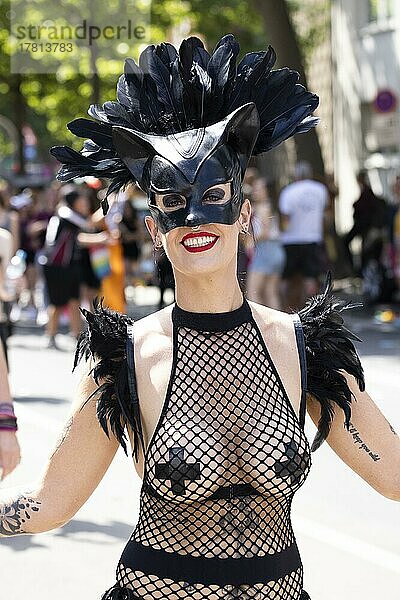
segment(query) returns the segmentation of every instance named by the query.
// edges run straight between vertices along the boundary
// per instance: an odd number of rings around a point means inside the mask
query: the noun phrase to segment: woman
[[[252,223],[256,245],[248,269],[247,286],[248,298],[256,302],[279,310],[281,306],[279,294],[279,285],[285,262],[285,254],[279,239],[279,222],[278,215],[273,212],[266,188],[265,181],[260,178],[253,185]]]
[[[84,311],[90,327],[78,345],[76,361],[96,355],[94,370],[89,371],[62,439],[50,462],[39,490],[2,504],[1,534],[8,535],[47,530],[67,522],[96,488],[121,444],[127,453],[125,428],[129,436],[137,471],[143,480],[139,521],[117,567],[117,583],[105,593],[103,599],[180,598],[258,597],[291,600],[310,597],[302,588],[303,570],[290,520],[291,497],[304,482],[310,467],[310,454],[329,436],[329,444],[357,472],[383,495],[399,500],[400,441],[365,391],[361,367],[352,343],[352,336],[342,325],[341,304],[331,301],[329,288],[302,311],[300,319],[245,300],[237,279],[238,235],[247,233],[252,209],[242,193],[242,179],[251,154],[269,149],[296,131],[304,131],[316,122],[303,119],[317,106],[315,97],[296,85],[297,78],[290,71],[270,72],[275,57],[272,49],[246,56],[236,72],[237,41],[230,35],[222,38],[211,58],[196,37],[182,42],[179,56],[170,44],[147,48],[139,63],[160,70],[164,77],[146,78],[146,89],[141,88],[145,73],[130,60],[118,88],[119,103],[90,109],[103,122],[98,125],[80,120],[68,126],[81,135],[90,128],[92,138],[105,144],[100,149],[93,140],[84,144],[95,153],[90,157],[55,147],[53,154],[65,162],[58,176],[64,178],[94,170],[110,176],[112,191],[133,178],[148,193],[150,214],[144,221],[157,247],[163,246],[173,266],[176,283],[176,303],[136,322],[97,304],[94,313]],[[343,424],[343,408],[346,423],[362,430],[365,441],[380,457],[379,465],[357,448]],[[124,114],[124,103],[139,109],[135,128],[107,123],[106,115]],[[274,99],[263,112],[262,94],[256,105],[247,101],[256,83],[267,93],[272,84]],[[307,410],[318,425],[318,433],[310,450],[303,428],[308,391]],[[170,69],[176,79],[169,95],[165,95],[165,69]],[[279,115],[279,127],[272,126]]]
[[[55,337],[57,333],[60,315],[63,307],[68,306],[70,317],[71,334],[78,338],[81,330],[81,318],[79,308],[80,290],[85,274],[85,265],[82,259],[82,248],[107,243],[108,235],[102,232],[97,233],[90,232],[91,228],[89,221],[89,204],[88,199],[84,193],[75,187],[67,186],[63,191],[62,201],[59,206],[56,213],[50,220],[46,234],[46,244],[44,253],[40,259],[42,266],[49,299],[47,332],[49,340],[48,344],[49,348],[57,348]]]

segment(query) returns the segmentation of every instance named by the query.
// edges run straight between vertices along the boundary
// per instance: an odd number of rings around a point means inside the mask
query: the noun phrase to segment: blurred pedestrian
[[[10,250],[11,256],[15,255],[15,254],[19,247],[19,222],[18,213],[14,210],[12,210],[8,202],[4,193],[0,191],[0,228],[7,231],[11,233],[12,239],[12,245]]]
[[[48,223],[52,215],[52,211],[44,205],[42,194],[43,190],[40,188],[32,190],[26,188],[20,196],[21,200],[16,202],[18,196],[11,200],[15,206],[19,206],[20,240],[20,247],[26,254],[26,269],[25,273],[26,287],[21,296],[23,303],[23,308],[28,317],[36,319],[39,307],[36,304],[35,292],[39,274],[36,261],[36,255],[43,247]],[[13,319],[17,320],[17,313]]]
[[[0,482],[14,470],[20,461],[20,449],[18,440],[16,435],[17,429],[17,419],[15,415],[8,381],[7,366],[2,346],[0,344]]]
[[[398,242],[400,242],[398,238],[400,231],[400,175],[397,175],[392,187],[392,201],[388,211],[388,243],[389,247],[388,251],[391,265],[393,272],[396,273],[400,265],[400,256],[398,256]]]
[[[67,305],[69,309],[71,333],[77,338],[81,329],[81,321],[79,308],[80,290],[83,279],[82,260],[82,247],[107,242],[107,235],[93,233],[89,219],[89,202],[84,192],[72,186],[66,186],[63,192],[63,201],[58,207],[55,215],[51,218],[47,229],[45,250],[42,261],[44,268],[44,274],[49,298],[47,334],[49,339],[49,347],[57,348],[55,338],[61,313],[63,307]]]
[[[125,273],[123,251],[121,239],[120,225],[122,218],[124,202],[119,200],[115,194],[111,194],[108,198],[110,208],[105,218],[101,208],[96,211],[92,217],[92,221],[96,227],[107,233],[108,260],[109,262],[109,272],[101,281],[101,295],[104,299],[105,305],[119,312],[124,313],[126,309],[125,292]]]
[[[386,203],[383,199],[376,196],[370,186],[368,180],[368,175],[366,171],[360,171],[357,176],[357,181],[360,188],[360,196],[353,205],[353,225],[351,229],[344,237],[348,257],[355,273],[362,276],[363,272],[367,266],[369,261],[373,260],[379,263],[381,258],[387,217]],[[361,239],[361,248],[360,263],[357,269],[350,247],[351,242],[358,237]]]
[[[254,234],[255,246],[253,254],[248,267],[247,284],[248,299],[278,310],[281,308],[281,304],[279,287],[281,277],[285,264],[285,254],[280,240],[279,219],[277,212],[273,207],[268,195],[265,180],[260,178],[253,184],[252,203],[252,226]]]
[[[328,204],[328,190],[324,184],[312,179],[312,167],[305,161],[300,161],[295,168],[295,181],[282,190],[279,200],[279,208],[282,219],[282,232],[280,238],[284,246],[286,255],[286,262],[283,277],[285,281],[284,304],[286,310],[298,310],[303,306],[307,298],[317,293],[319,288],[318,279],[323,271],[323,248],[324,217]]]
[[[86,247],[81,243],[80,251],[81,253],[81,301],[91,307],[95,298],[100,295],[101,285],[101,278],[93,267],[94,259],[94,252],[99,252],[100,245]],[[80,237],[81,242],[83,237],[90,236],[89,240],[92,235],[91,233],[85,234],[81,232]],[[107,248],[107,243],[101,246]]]
[[[0,229],[0,340],[8,367],[8,357],[7,340],[11,333],[10,311],[11,303],[14,299],[14,295],[10,294],[6,287],[6,270],[12,256],[13,242],[11,233],[5,229]]]
[[[392,206],[392,211],[389,230],[389,237],[391,248],[391,255],[392,267],[397,288],[400,289],[400,176],[398,175],[393,186],[393,198],[394,202]]]
[[[141,254],[141,246],[144,236],[144,232],[142,224],[138,217],[137,211],[130,196],[125,201],[123,210],[122,219],[120,223],[120,227],[122,246],[125,265],[126,284],[131,285],[134,277],[138,270],[139,262]]]

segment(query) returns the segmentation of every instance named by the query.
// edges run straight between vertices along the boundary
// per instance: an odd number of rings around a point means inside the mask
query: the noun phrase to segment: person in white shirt
[[[286,262],[283,277],[287,282],[285,298],[287,309],[297,310],[303,306],[307,297],[318,292],[318,278],[321,273],[321,248],[323,244],[324,222],[325,211],[328,207],[329,199],[328,191],[325,185],[312,179],[312,168],[307,162],[303,161],[296,165],[294,182],[283,189],[279,199],[279,208],[282,218],[282,227],[283,231],[280,238],[286,253]]]

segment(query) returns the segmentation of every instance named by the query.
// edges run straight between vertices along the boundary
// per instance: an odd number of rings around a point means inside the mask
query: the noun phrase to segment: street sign
[[[397,96],[392,90],[388,89],[382,89],[378,91],[374,101],[374,107],[377,113],[386,113],[395,111],[397,104]]]

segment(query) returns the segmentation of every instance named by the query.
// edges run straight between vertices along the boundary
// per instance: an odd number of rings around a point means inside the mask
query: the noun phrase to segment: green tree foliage
[[[81,142],[66,129],[66,123],[78,116],[84,116],[95,95],[101,103],[115,98],[116,81],[123,68],[124,54],[119,60],[108,56],[106,48],[99,46],[95,58],[98,74],[97,78],[88,73],[86,56],[60,64],[55,73],[38,73],[18,75],[10,74],[9,61],[10,48],[7,44],[9,29],[10,4],[2,1],[0,9],[0,43],[3,50],[0,54],[0,113],[10,119],[20,128],[22,122],[29,122],[38,137],[40,157],[46,161],[48,157],[48,148],[55,144],[67,144],[79,149]],[[211,0],[151,0],[151,13],[150,42],[155,43],[165,40],[174,41],[180,37],[194,34],[201,35],[210,51],[224,33],[234,33],[240,42],[242,54],[267,45],[264,22],[251,0],[231,0],[222,3]],[[32,21],[44,22],[47,15],[43,13],[46,0],[37,0],[33,3],[23,3],[31,11]],[[112,11],[114,0],[105,3],[95,2],[95,10]],[[81,16],[83,3],[79,0],[68,0]],[[127,53],[137,59],[141,47],[127,48]],[[294,13],[300,9],[294,1],[289,0]],[[20,0],[13,0],[12,7]],[[90,0],[87,4],[92,5],[94,0]],[[134,0],[141,3],[147,0]]]

